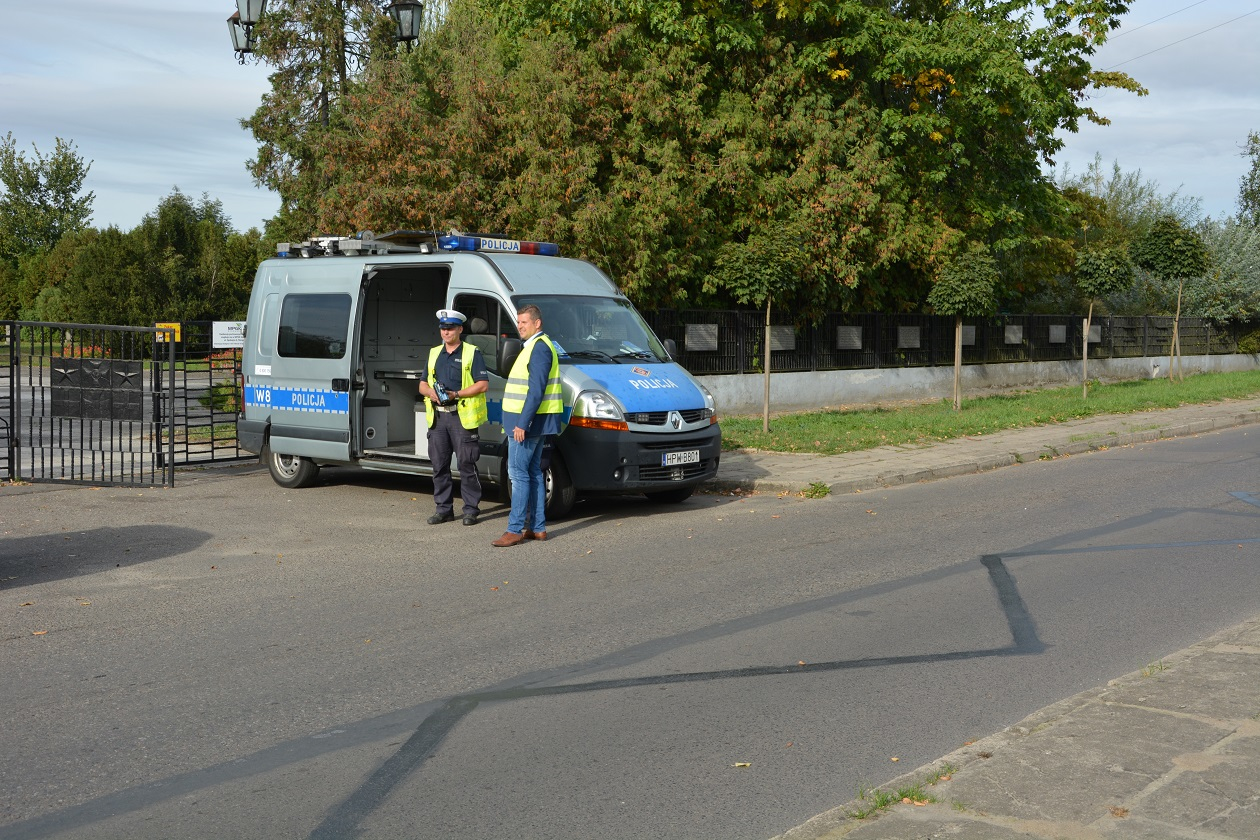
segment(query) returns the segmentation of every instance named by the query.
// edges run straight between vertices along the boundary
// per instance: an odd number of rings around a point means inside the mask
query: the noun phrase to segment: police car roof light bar
[[[317,236],[300,243],[284,242],[277,244],[277,256],[281,258],[333,256],[376,256],[404,253],[432,254],[436,248],[447,251],[471,251],[530,254],[545,256],[557,256],[559,252],[558,244],[518,240],[474,234],[438,235],[428,231],[397,231],[381,236],[374,236],[371,231],[364,231],[353,237],[325,235]]]
[[[448,251],[463,251],[504,252],[530,254],[545,256],[558,256],[559,246],[553,243],[516,240],[499,237],[470,234],[454,234],[438,237],[438,248]]]

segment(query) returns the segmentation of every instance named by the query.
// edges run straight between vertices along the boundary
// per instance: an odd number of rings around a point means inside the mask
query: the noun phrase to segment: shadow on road
[[[202,545],[212,536],[207,532],[190,528],[160,525],[137,525],[114,528],[105,527],[32,537],[7,537],[0,541],[0,582],[7,586],[23,586],[70,578],[116,568],[121,568],[185,553]]]

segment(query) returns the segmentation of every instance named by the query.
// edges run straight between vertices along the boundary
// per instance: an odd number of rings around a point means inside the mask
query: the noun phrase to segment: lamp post
[[[420,26],[422,21],[423,4],[415,0],[395,0],[388,6],[387,10],[395,22],[396,30],[395,40],[406,44],[408,52],[412,43],[418,39]]]
[[[253,28],[260,20],[264,10],[266,0],[237,0],[237,10],[227,21],[234,51],[237,55],[239,63],[244,65],[247,54],[252,53],[255,42],[252,32]]]

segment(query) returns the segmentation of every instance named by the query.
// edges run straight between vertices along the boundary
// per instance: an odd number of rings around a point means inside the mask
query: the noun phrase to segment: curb
[[[980,473],[995,469],[1042,460],[1049,460],[1157,440],[1189,436],[1224,429],[1260,423],[1260,411],[1240,411],[1228,416],[1190,421],[1164,427],[1123,433],[1113,432],[1093,440],[1072,442],[1062,446],[1043,445],[1036,450],[1014,451],[1004,455],[992,455],[976,460],[963,460],[955,464],[931,468],[888,473],[854,479],[827,482],[832,494],[847,494]],[[699,492],[726,494],[760,493],[793,494],[801,492],[807,487],[773,478],[725,479],[719,476],[702,483],[698,488]],[[770,457],[780,454],[790,457],[793,453],[769,453]]]
[[[1040,709],[1011,726],[963,746],[936,760],[878,785],[878,789],[893,790],[922,783],[949,764],[955,776],[977,764],[988,760],[1002,750],[1019,748],[1025,739],[1056,726],[1075,713],[1094,705],[1109,705],[1108,697],[1114,690],[1138,683],[1147,678],[1141,668]],[[848,815],[870,805],[859,799],[853,799],[842,805],[818,815],[770,840],[837,840],[859,829],[877,823],[885,810],[865,819],[853,819]],[[1222,630],[1207,639],[1159,659],[1172,670],[1217,649],[1249,628],[1260,626],[1260,616]],[[897,809],[894,804],[888,811]]]

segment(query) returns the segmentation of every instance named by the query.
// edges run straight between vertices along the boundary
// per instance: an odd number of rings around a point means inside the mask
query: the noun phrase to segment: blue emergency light
[[[546,256],[558,256],[559,246],[553,243],[526,241],[487,236],[456,234],[438,237],[438,248],[448,251],[485,251],[530,254]]]

